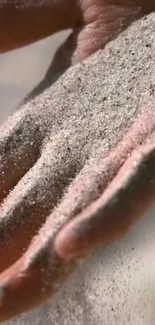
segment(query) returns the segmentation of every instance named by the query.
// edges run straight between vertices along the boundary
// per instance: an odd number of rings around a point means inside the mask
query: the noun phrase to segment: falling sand
[[[53,232],[77,211],[83,208],[92,198],[92,190],[94,199],[99,195],[98,182],[105,177],[105,168],[102,162],[108,151],[113,149],[139,115],[155,103],[155,75],[154,71],[155,61],[155,15],[153,14],[135,23],[123,33],[114,41],[107,45],[104,51],[100,51],[83,63],[69,69],[58,81],[39,96],[28,103],[18,112],[15,119],[22,123],[22,142],[19,147],[14,143],[18,140],[15,135],[12,141],[16,148],[14,160],[18,155],[22,156],[30,141],[34,144],[36,135],[41,147],[42,156],[28,173],[24,176],[15,189],[18,196],[10,195],[9,205],[7,199],[3,207],[2,220],[16,219],[17,225],[25,215],[25,211],[31,210],[34,201],[45,211],[53,209],[53,204],[60,203],[53,211]],[[47,303],[35,311],[8,324],[25,325],[32,324],[39,325],[43,324],[48,325],[96,325],[150,324],[151,315],[151,298],[145,297],[141,300],[140,292],[136,293],[130,287],[130,282],[139,275],[139,269],[135,268],[133,273],[132,263],[123,262],[123,254],[118,250],[119,244],[115,244],[110,254],[107,248],[103,250],[98,250],[82,263],[60,291]],[[81,196],[77,194],[72,198],[69,194],[68,185],[75,177],[79,178],[86,175],[87,184],[81,184],[83,190]],[[23,108],[27,113],[27,120],[24,119]],[[37,157],[33,157],[32,165]],[[125,251],[130,255],[126,246]],[[60,200],[64,194],[64,200]],[[37,196],[35,190],[37,186]]]

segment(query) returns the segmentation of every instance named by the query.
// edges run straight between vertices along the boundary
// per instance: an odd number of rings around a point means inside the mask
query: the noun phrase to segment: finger
[[[104,48],[106,44],[114,38],[121,32],[125,29],[134,21],[138,19],[144,15],[146,9],[139,5],[138,1],[126,3],[125,1],[120,1],[119,4],[115,1],[107,1],[103,3],[102,1],[95,1],[89,4],[87,1],[82,1],[81,8],[83,15],[82,21],[82,25],[74,29],[73,40],[75,50],[72,55],[72,65],[82,61],[97,51]]]
[[[90,166],[86,168],[70,189],[68,193],[68,197],[66,202],[71,201],[72,211],[68,207],[68,220],[73,219],[56,235],[55,248],[58,254],[63,258],[68,259],[85,254],[88,251],[100,244],[105,245],[109,242],[116,239],[115,235],[123,232],[121,226],[121,221],[126,220],[129,227],[132,222],[131,217],[133,214],[133,220],[139,217],[136,206],[138,210],[138,204],[136,200],[137,193],[143,194],[139,188],[138,182],[137,178],[140,172],[143,174],[141,167],[143,159],[139,161],[140,167],[136,169],[133,175],[132,166],[127,167],[131,160],[137,158],[131,157],[128,164],[128,159],[134,149],[136,149],[141,143],[145,142],[146,138],[152,133],[155,128],[155,110],[146,111],[132,127],[128,133],[118,145],[115,150],[105,157],[100,156],[95,159]],[[121,213],[126,213],[122,205],[128,202],[128,197],[122,198],[121,193],[126,193],[133,188],[133,195],[131,201],[136,202],[132,206],[133,210],[130,217],[130,209],[128,216],[124,217]],[[124,179],[119,176],[121,172],[121,166],[124,171]],[[134,193],[134,183],[137,179],[137,186]],[[110,228],[111,219],[115,228]],[[148,172],[153,174],[152,168]],[[147,205],[148,196],[145,196]],[[145,151],[143,155],[139,155],[145,158]],[[112,180],[112,185],[108,185]],[[127,182],[125,177],[130,180]],[[63,204],[65,207],[65,198]],[[137,150],[137,155],[140,154]],[[122,167],[123,163],[125,167]],[[64,208],[65,213],[67,214]]]
[[[1,272],[19,258],[27,248],[32,238],[44,222],[49,213],[57,202],[60,199],[65,188],[70,182],[70,178],[75,176],[78,166],[76,159],[77,158],[72,155],[67,162],[68,154],[68,144],[67,137],[65,137],[65,132],[63,132],[63,139],[60,131],[60,135],[55,137],[55,140],[45,147],[41,156],[36,163],[31,169],[19,182],[5,200],[0,209],[0,256],[1,260],[0,267]]]
[[[62,283],[69,274],[73,271],[74,267],[74,262],[66,263],[56,255],[52,249],[52,245],[49,243],[44,244],[44,247],[37,238],[34,245],[40,248],[33,252],[33,248],[30,247],[26,254],[22,258],[3,273],[0,277],[0,322],[5,321],[19,314],[35,307],[45,300],[47,298],[53,294],[60,288]]]
[[[41,133],[36,122],[31,115],[28,110],[22,109],[15,114],[5,123],[0,127],[0,202],[21,178],[33,165],[37,158],[39,154],[41,141],[42,140]]]
[[[135,152],[126,162],[119,172],[116,178],[98,201],[93,204],[66,227],[65,232],[65,240],[62,236],[65,254],[71,259],[86,254],[100,245],[104,246],[114,241],[119,239],[126,234],[134,223],[138,220],[154,201],[155,196],[154,192],[155,178],[154,172],[155,160],[155,150],[154,146],[150,146],[142,147],[139,151]],[[68,239],[66,238],[66,234],[68,234]]]
[[[39,1],[31,0],[33,1],[20,0],[16,1],[12,0],[8,0],[6,1],[1,1],[0,12],[0,52],[10,51],[11,50],[19,47],[24,46],[53,34],[58,31],[64,29],[72,28],[76,23],[79,15],[79,11],[76,0],[52,1]]]

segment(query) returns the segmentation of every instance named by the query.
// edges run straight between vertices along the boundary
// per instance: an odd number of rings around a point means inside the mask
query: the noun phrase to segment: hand
[[[153,177],[153,171],[150,167],[154,159],[152,144],[140,147],[139,143],[144,143],[154,129],[154,110],[145,113],[130,131],[121,144],[112,150],[105,152],[104,141],[106,129],[110,128],[112,116],[107,119],[104,113],[100,111],[100,106],[94,110],[93,99],[89,102],[89,110],[81,109],[81,95],[83,90],[79,72],[77,67],[76,81],[72,69],[72,82],[64,78],[59,85],[57,83],[52,89],[53,94],[48,99],[48,91],[40,102],[42,97],[37,98],[18,112],[1,128],[0,143],[0,184],[1,206],[0,233],[1,267],[0,283],[1,293],[0,320],[5,320],[38,304],[54,292],[69,273],[74,269],[75,263],[72,257],[80,256],[101,244],[105,245],[111,241],[122,236],[148,205],[152,199],[152,185],[155,181],[149,182],[149,176]],[[132,189],[138,210],[122,219],[122,207],[130,203],[128,191],[130,191],[132,178],[135,185]],[[143,150],[146,154],[137,159],[137,170],[130,168],[130,161],[134,156],[139,154]],[[147,176],[144,181],[147,186],[142,186],[143,172],[138,168],[146,163],[150,165],[146,170]],[[141,201],[140,206],[137,202],[140,188],[145,200]],[[107,227],[102,235],[98,225]],[[115,207],[114,219],[108,218]],[[100,123],[97,125],[93,124],[98,115]],[[77,88],[77,93],[72,92],[72,85]],[[121,167],[126,169],[120,178]],[[129,212],[136,208],[131,205]],[[94,226],[96,231],[92,232],[92,225]],[[109,140],[113,148],[115,144]],[[138,147],[136,154],[132,153]],[[112,200],[113,196],[119,200]],[[81,243],[78,242],[81,235]],[[119,189],[117,184],[119,178]],[[67,223],[72,219],[71,224]],[[131,153],[131,158],[127,159]],[[65,101],[67,97],[67,106]]]
[[[0,146],[0,191],[1,195],[0,222],[0,254],[1,258],[0,271],[0,285],[1,293],[0,320],[3,321],[17,314],[32,308],[54,293],[76,265],[74,257],[78,257],[87,253],[99,245],[106,245],[124,235],[132,224],[138,219],[154,198],[154,143],[152,139],[155,126],[155,110],[145,111],[137,120],[121,142],[121,133],[126,134],[125,118],[120,121],[118,139],[116,135],[116,129],[111,129],[113,113],[106,118],[107,111],[99,105],[94,109],[94,103],[93,96],[91,102],[80,104],[90,86],[79,80],[82,67],[78,67],[67,83],[67,76],[58,84],[51,88],[52,94],[45,93],[44,97],[40,96],[25,106],[3,125],[1,129]],[[105,150],[105,139],[108,134],[113,135],[109,137],[109,146],[116,149]],[[102,92],[102,87],[99,87],[99,97]],[[145,144],[150,136],[150,144]],[[73,94],[72,87],[76,88]],[[72,74],[71,70],[67,73]],[[88,73],[90,68],[88,64]],[[143,111],[139,110],[137,114]]]

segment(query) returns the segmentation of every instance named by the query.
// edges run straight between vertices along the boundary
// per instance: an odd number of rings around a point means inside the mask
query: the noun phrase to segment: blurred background
[[[50,37],[45,40],[41,41],[29,46],[25,47],[21,49],[4,54],[0,54],[0,124],[5,120],[6,116],[10,115],[14,111],[21,100],[41,81],[45,74],[48,68],[57,49],[63,41],[68,37],[69,31],[65,31],[54,35],[52,38]]]

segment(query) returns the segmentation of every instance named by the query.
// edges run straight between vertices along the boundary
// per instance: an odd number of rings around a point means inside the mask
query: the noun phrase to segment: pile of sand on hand
[[[93,150],[100,147],[99,138],[96,133],[104,132],[104,138],[102,138],[102,147],[104,142],[105,149],[115,145],[117,141],[145,107],[151,107],[155,102],[155,75],[154,71],[155,63],[155,13],[133,24],[114,41],[109,44],[104,51],[100,51],[87,60],[84,64],[80,64],[72,68],[52,87],[47,90],[27,105],[33,108],[38,106],[44,110],[45,105],[54,106],[59,121],[65,120],[63,126],[71,126],[74,119],[74,125],[80,121],[80,110],[85,109],[85,120],[90,128],[89,118],[91,122],[91,129],[82,127],[82,132],[89,132],[84,138],[86,154],[81,154],[82,160],[90,153],[91,145],[90,141],[96,138]],[[19,325],[41,324],[48,325],[101,325],[150,324],[152,297],[148,297],[144,289],[139,288],[135,279],[139,274],[139,269],[134,267],[135,259],[129,253],[127,247],[122,249],[119,243],[109,248],[97,251],[88,258],[70,278],[59,293],[38,309],[27,315],[8,323]],[[137,257],[139,267],[142,269],[141,256]],[[65,91],[64,86],[70,89],[70,95]],[[90,109],[93,114],[93,119],[90,119]],[[102,116],[103,105],[105,109]],[[78,145],[74,149],[78,151]],[[72,108],[72,112],[68,111]]]

